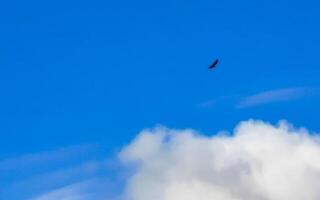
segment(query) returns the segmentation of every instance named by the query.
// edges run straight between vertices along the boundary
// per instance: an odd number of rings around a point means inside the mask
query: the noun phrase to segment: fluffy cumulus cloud
[[[108,165],[103,155],[98,161],[95,151],[89,156],[82,158],[84,153],[79,153],[81,159],[77,158],[76,152],[91,152],[90,148],[73,148],[25,156],[0,162],[0,196],[6,199],[12,199],[49,200],[53,199],[72,200],[213,200],[320,200],[320,138],[319,134],[309,132],[305,129],[297,129],[284,121],[274,125],[260,121],[248,120],[240,123],[232,133],[225,132],[209,135],[200,133],[192,129],[176,130],[160,127],[144,130],[130,143],[119,152],[119,160],[111,160]],[[4,180],[10,180],[11,175],[24,172],[23,176],[8,183]],[[53,167],[41,170],[45,163],[49,163]],[[66,160],[73,160],[70,164],[59,156],[67,155]],[[23,172],[21,167],[13,167],[24,163]]]
[[[120,153],[120,158],[122,162],[134,171],[127,181],[124,198],[126,200],[250,200],[300,200],[304,199],[313,200],[320,200],[320,144],[318,136],[309,133],[304,129],[296,129],[286,122],[281,122],[275,126],[259,121],[252,120],[239,123],[233,134],[219,133],[212,136],[203,135],[193,130],[172,130],[162,127],[142,131],[135,140],[123,149]]]

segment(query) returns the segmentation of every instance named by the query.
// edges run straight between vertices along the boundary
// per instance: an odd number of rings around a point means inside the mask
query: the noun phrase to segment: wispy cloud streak
[[[77,190],[70,190],[78,187],[77,183],[92,179],[98,177],[103,177],[102,172],[104,172],[105,163],[104,158],[99,158],[99,154],[102,154],[97,145],[87,144],[89,145],[80,145],[65,147],[49,151],[31,153],[7,159],[0,161],[0,197],[4,199],[27,199],[33,196],[39,196],[40,199],[48,199],[58,197],[55,199],[81,199],[82,196],[87,197],[86,195],[77,196]],[[45,195],[40,198],[39,194],[47,194],[50,196]],[[95,184],[94,187],[97,187],[101,184]],[[66,198],[59,197],[65,194]],[[72,187],[67,186],[72,185]]]
[[[238,108],[243,108],[256,106],[269,103],[274,102],[288,101],[300,98],[308,94],[311,90],[310,88],[306,88],[300,87],[298,88],[288,88],[272,90],[266,91],[249,96],[246,97],[240,101],[237,105]]]
[[[49,192],[28,200],[58,200],[56,199],[63,200],[79,200],[96,199],[95,194],[96,191],[92,191],[92,187],[96,186],[102,183],[92,180],[88,180],[90,181],[86,181],[72,184]]]
[[[65,162],[65,161],[78,156],[78,155],[90,152],[94,152],[96,148],[95,147],[94,145],[75,145],[77,146],[73,146],[62,148],[55,150],[37,153],[32,153],[13,158],[9,158],[4,160],[0,160],[0,171],[3,170],[10,170],[29,167],[35,168],[34,167],[43,165],[47,165],[50,163]]]

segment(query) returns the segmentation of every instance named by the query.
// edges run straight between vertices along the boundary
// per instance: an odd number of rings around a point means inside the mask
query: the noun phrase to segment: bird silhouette
[[[212,64],[213,65],[210,65],[209,69],[211,69],[215,68],[219,61],[217,58]]]

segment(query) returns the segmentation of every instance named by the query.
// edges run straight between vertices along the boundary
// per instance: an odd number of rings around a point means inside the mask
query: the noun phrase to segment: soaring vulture
[[[215,68],[219,61],[220,60],[216,59],[209,68],[210,69],[211,69]]]

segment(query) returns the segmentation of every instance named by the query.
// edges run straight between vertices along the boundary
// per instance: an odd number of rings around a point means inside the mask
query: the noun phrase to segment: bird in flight
[[[220,60],[216,59],[209,68],[210,69],[211,69],[215,68],[219,61]]]

